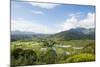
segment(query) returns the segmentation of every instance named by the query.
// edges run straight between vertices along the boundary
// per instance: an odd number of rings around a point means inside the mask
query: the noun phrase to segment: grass
[[[70,45],[72,46],[67,48],[59,47],[52,46],[57,50],[55,51],[57,55],[56,57],[56,61],[52,60],[50,61],[53,61],[55,63],[63,63],[78,62],[82,62],[85,61],[83,62],[90,61],[94,61],[95,60],[95,56],[91,51],[92,47],[91,49],[88,48],[84,50],[89,50],[87,51],[91,53],[86,53],[88,52],[83,50],[85,49],[73,49],[73,47],[87,47],[85,46],[94,42],[94,40],[71,40],[69,41],[64,41],[59,43],[59,40],[57,43],[58,46],[59,44],[62,45]],[[47,60],[51,58],[52,59],[51,57],[53,57],[52,55],[54,54],[50,54],[52,56],[50,57],[50,56],[47,55],[50,55],[47,53],[51,53],[53,52],[48,52],[49,49],[51,49],[51,47],[44,46],[43,43],[44,42],[30,41],[13,41],[15,42],[11,42],[11,51],[12,53],[15,49],[20,48],[24,50],[28,50],[26,49],[34,51],[37,55],[37,58],[44,59],[46,60],[43,62],[38,59],[36,60],[35,65],[38,64],[48,64],[45,62],[49,62],[49,60]],[[13,61],[19,64],[20,64],[22,60],[20,59],[17,60],[13,59],[12,58]],[[41,48],[47,48],[47,51],[41,51]],[[70,55],[66,55],[65,52],[70,52]],[[91,47],[91,45],[88,46]],[[84,51],[84,53],[81,52]]]
[[[87,62],[91,61],[95,61],[95,57],[94,54],[85,53],[81,53],[81,54],[74,55],[69,57],[66,61],[67,62],[72,62],[70,63],[75,62],[85,62],[89,61]]]

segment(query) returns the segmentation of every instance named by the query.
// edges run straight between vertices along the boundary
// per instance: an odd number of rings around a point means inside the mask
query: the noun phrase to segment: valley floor
[[[79,62],[83,62],[94,61],[95,59],[95,41],[93,40],[70,40],[68,41],[55,41],[57,42],[51,41],[17,41],[11,42],[11,65],[18,66],[29,65],[33,65],[48,64],[53,64],[66,63]]]

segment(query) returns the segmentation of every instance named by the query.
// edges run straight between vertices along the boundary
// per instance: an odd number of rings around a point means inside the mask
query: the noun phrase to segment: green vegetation
[[[55,42],[51,40],[43,41],[43,40],[39,42],[35,41],[15,41],[11,42],[11,65],[16,66],[31,65],[46,64],[64,63],[76,62],[80,62],[93,61],[95,60],[95,45],[94,40],[77,40],[63,41],[63,42],[59,44],[59,40],[58,42]],[[80,47],[80,46],[84,48],[79,49],[75,49],[72,47],[76,47],[74,46],[79,47]],[[68,46],[67,43],[71,46],[67,47],[66,46]],[[65,47],[61,47],[61,46],[65,46]]]
[[[68,31],[67,32],[65,31],[55,34],[51,35],[45,35],[41,34],[43,35],[38,34],[32,35],[29,34],[21,36],[22,34],[20,36],[18,35],[13,35],[11,41],[11,66],[17,66],[30,65],[34,65],[53,64],[66,63],[79,62],[84,62],[95,61],[95,44],[94,31],[93,33],[83,34],[79,32],[79,33],[74,30]]]
[[[85,53],[81,53],[81,54],[74,55],[69,57],[66,61],[67,62],[71,62],[69,63],[76,62],[84,62],[91,61],[95,61],[95,56],[92,54]]]
[[[12,66],[23,65],[31,65],[36,64],[37,57],[36,53],[33,51],[34,50],[28,49],[17,48],[12,51],[11,60],[12,58],[11,62]]]

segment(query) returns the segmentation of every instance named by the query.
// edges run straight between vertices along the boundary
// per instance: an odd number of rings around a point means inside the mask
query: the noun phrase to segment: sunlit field
[[[11,63],[13,65],[31,65],[46,64],[51,64],[66,63],[77,62],[81,62],[94,61],[95,59],[95,45],[94,40],[77,40],[65,41],[61,43],[57,42],[59,43],[53,41],[49,41],[49,40],[45,42],[39,41],[17,41],[11,42],[11,51],[12,53],[11,58],[12,58]],[[53,42],[55,43],[52,43]]]

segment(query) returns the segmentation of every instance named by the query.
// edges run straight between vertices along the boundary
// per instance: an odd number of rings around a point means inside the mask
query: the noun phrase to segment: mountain
[[[17,31],[11,31],[11,41],[14,41],[24,39],[22,40],[27,39],[32,39],[32,35],[35,34],[31,32],[27,32]]]
[[[11,41],[22,40],[30,40],[37,39],[46,38],[49,34],[36,33],[32,32],[19,31],[11,31]]]
[[[95,39],[95,29],[93,28],[88,29],[82,28],[74,28],[76,29],[72,29],[65,31],[60,32],[50,36],[52,38],[54,38],[62,40],[71,40],[84,39]]]
[[[23,35],[31,34],[29,35],[36,34],[38,33],[31,32],[19,31],[15,30],[17,31],[11,31],[11,35],[16,35],[14,34],[18,35],[22,35],[25,34]]]
[[[90,39],[94,40],[95,38],[95,28],[86,29],[84,28],[76,28],[68,30],[53,34],[45,34],[30,32],[26,32],[22,31],[24,32],[20,31],[12,31],[11,34],[11,39],[12,41],[19,40],[23,40],[28,39],[26,40],[40,39],[50,39],[63,40],[73,40],[86,39]]]

